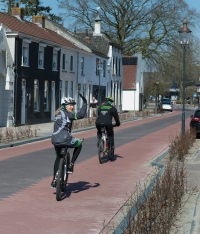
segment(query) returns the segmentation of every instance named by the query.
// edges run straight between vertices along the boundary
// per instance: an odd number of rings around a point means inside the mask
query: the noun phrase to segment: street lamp
[[[156,89],[156,114],[158,114],[158,89],[159,81],[157,80],[155,81]]]
[[[195,109],[196,96],[197,96],[196,92],[197,94],[197,88],[194,88],[194,93],[193,97],[194,103],[194,107]]]
[[[183,73],[182,90],[182,109],[182,135],[186,134],[185,133],[185,87],[186,69],[186,47],[189,46],[190,36],[192,31],[187,27],[187,22],[185,19],[183,23],[183,28],[182,28],[178,30],[179,34],[180,42],[181,40],[181,45],[183,48]]]
[[[96,64],[99,77],[99,81],[98,94],[98,105],[100,106],[101,101],[100,98],[100,72],[102,69],[102,64],[103,64],[100,59],[98,59],[97,64]]]

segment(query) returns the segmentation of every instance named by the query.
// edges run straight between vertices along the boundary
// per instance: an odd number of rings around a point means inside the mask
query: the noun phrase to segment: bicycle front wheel
[[[104,141],[101,139],[99,142],[98,153],[99,163],[102,164],[105,162],[105,158],[104,145]]]
[[[63,182],[64,172],[64,165],[63,160],[65,159],[61,158],[59,164],[59,168],[57,180],[56,193],[56,200],[59,201],[61,200],[61,195]]]

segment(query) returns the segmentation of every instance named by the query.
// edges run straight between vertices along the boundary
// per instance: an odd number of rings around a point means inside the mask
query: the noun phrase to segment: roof
[[[0,22],[13,31],[18,32],[31,36],[45,40],[58,44],[59,44],[72,48],[77,49],[79,48],[66,39],[55,32],[48,29],[43,28],[36,24],[32,23],[28,21],[24,21],[14,16],[9,15],[5,13],[0,12]]]
[[[123,89],[129,89],[131,90],[136,88],[136,84],[137,68],[137,57],[131,56],[127,56],[129,57],[124,56],[123,58],[122,56],[123,70]]]
[[[83,38],[79,37],[77,37],[77,35],[71,32],[66,28],[62,26],[62,25],[55,22],[51,20],[47,19],[47,21],[51,22],[52,24],[64,32],[68,34],[72,37],[74,37],[74,38],[85,46],[92,50],[93,53],[97,55],[102,56],[107,57],[107,54],[101,52],[103,51],[100,50],[90,43],[86,42],[84,38],[85,38],[86,35],[85,34]]]

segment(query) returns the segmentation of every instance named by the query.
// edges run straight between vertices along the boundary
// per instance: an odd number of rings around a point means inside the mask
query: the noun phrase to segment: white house
[[[135,56],[126,56],[122,58],[123,64],[123,71],[124,69],[123,78],[123,99],[122,108],[123,110],[134,111],[139,111],[143,109],[143,94],[144,90],[143,77],[143,65],[142,54],[138,54]]]

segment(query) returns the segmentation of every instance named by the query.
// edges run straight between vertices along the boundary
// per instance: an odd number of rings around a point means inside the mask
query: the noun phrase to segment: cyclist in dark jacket
[[[73,173],[73,170],[74,164],[80,153],[82,146],[82,141],[83,140],[72,137],[71,133],[71,129],[73,121],[74,120],[80,119],[84,117],[86,113],[87,107],[87,102],[85,98],[80,94],[79,94],[83,100],[83,104],[81,110],[77,113],[73,113],[74,106],[76,103],[74,99],[70,97],[66,98],[67,97],[63,97],[61,101],[61,108],[59,112],[57,114],[55,120],[54,127],[51,140],[52,140],[52,144],[54,145],[56,153],[56,159],[54,165],[54,171],[53,180],[51,184],[51,187],[55,188],[56,186],[56,182],[55,177],[58,170],[60,159],[61,158],[60,151],[63,146],[66,146],[70,148],[74,148],[72,159],[70,165],[69,163],[68,173]]]
[[[118,114],[116,109],[112,104],[114,103],[114,99],[111,97],[106,97],[105,99],[105,103],[98,108],[98,116],[96,122],[97,133],[98,143],[102,136],[101,129],[102,126],[105,126],[109,137],[108,148],[109,146],[109,154],[111,154],[111,151],[114,146],[114,134],[112,122],[112,118],[114,117],[116,124],[116,126],[120,126],[120,122]]]

